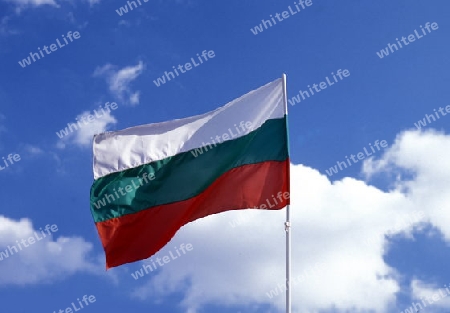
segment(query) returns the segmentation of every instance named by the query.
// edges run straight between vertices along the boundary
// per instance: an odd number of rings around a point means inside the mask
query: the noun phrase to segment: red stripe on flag
[[[283,162],[273,161],[241,166],[225,173],[204,191],[197,196],[183,201],[157,206],[132,214],[96,223],[97,229],[105,251],[107,268],[115,267],[124,264],[148,258],[152,256],[168,243],[182,226],[199,218],[225,211],[259,207],[264,204],[271,210],[281,209],[290,203],[288,198],[281,197],[276,199],[277,205],[272,196],[276,197],[279,192],[289,192],[288,174],[289,168],[289,159]]]

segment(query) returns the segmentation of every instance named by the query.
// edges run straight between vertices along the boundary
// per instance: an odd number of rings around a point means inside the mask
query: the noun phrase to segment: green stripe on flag
[[[120,172],[110,174],[95,181],[91,189],[91,209],[95,222],[99,222],[134,213],[156,206],[185,200],[198,195],[214,182],[219,177],[232,169],[243,165],[260,163],[267,161],[285,161],[288,156],[286,132],[286,115],[284,118],[268,120],[258,129],[240,138],[223,142],[215,146],[203,148],[202,153],[197,149],[186,152],[158,161],[153,162]],[[144,173],[155,179],[139,182],[138,177],[142,179]],[[197,152],[197,156],[193,155]]]

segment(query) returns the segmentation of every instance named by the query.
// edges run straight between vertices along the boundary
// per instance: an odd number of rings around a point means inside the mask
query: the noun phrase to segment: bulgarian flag
[[[210,112],[201,115],[159,123],[137,126],[119,131],[102,133],[94,136],[93,145],[94,162],[93,166],[94,178],[90,198],[91,210],[106,256],[106,267],[110,268],[151,257],[169,242],[183,225],[206,216],[230,210],[253,208],[277,210],[289,205],[289,166],[286,103],[286,97],[283,79],[278,79]]]

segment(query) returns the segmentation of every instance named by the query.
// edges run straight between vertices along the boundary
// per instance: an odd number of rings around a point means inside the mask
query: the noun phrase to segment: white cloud
[[[5,132],[7,131],[6,127],[3,125],[3,121],[7,119],[6,118],[3,114],[0,113],[0,133]]]
[[[93,74],[94,77],[105,77],[109,87],[110,92],[119,100],[125,102],[135,105],[139,104],[139,98],[140,92],[138,91],[135,92],[131,91],[130,85],[143,71],[145,67],[144,63],[140,61],[137,65],[125,67],[121,69],[117,69],[117,66],[107,64],[102,67],[98,67]]]
[[[131,23],[128,21],[124,20],[120,20],[118,23],[119,27],[120,26],[122,25],[127,27],[131,26]]]
[[[78,272],[85,272],[97,274],[105,272],[99,262],[90,260],[89,256],[93,249],[92,244],[81,238],[75,237],[58,237],[58,232],[49,231],[53,235],[44,237],[38,228],[34,228],[30,220],[25,218],[17,221],[0,215],[0,253],[2,253],[0,263],[0,286],[9,285],[21,285],[34,284],[55,281]],[[32,245],[27,239],[34,236],[34,242]],[[26,248],[21,240],[25,240]],[[45,229],[45,225],[39,228]],[[8,254],[7,258],[4,253]],[[37,238],[35,232],[38,234]],[[18,243],[21,244],[19,248]]]
[[[431,224],[441,230],[446,240],[450,242],[450,230],[447,226],[450,222],[450,214],[445,214],[445,210],[450,210],[450,180],[447,178],[450,177],[450,136],[443,133],[432,130],[426,131],[411,131],[405,132],[399,135],[391,149],[386,152],[381,160],[371,161],[372,164],[364,166],[366,170],[370,171],[375,167],[377,172],[399,172],[395,186],[398,191],[404,191],[410,201],[417,207],[425,211]],[[405,172],[408,176],[402,177]]]
[[[92,6],[96,4],[100,3],[101,0],[86,0],[89,2],[90,6]]]
[[[137,92],[136,92],[130,95],[130,104],[135,105],[139,104],[140,91],[139,91]]]
[[[27,152],[33,156],[40,155],[44,154],[44,150],[43,150],[40,148],[39,147],[28,144],[24,147],[26,151]]]
[[[4,36],[11,35],[15,35],[19,34],[19,31],[15,30],[10,28],[8,24],[11,18],[10,16],[4,16],[0,21],[0,35],[6,35]]]
[[[81,127],[80,127],[58,141],[57,146],[64,149],[67,144],[72,144],[76,145],[80,147],[89,147],[92,143],[93,136],[100,133],[105,132],[111,124],[116,124],[117,122],[116,118],[111,114],[111,111],[107,111],[99,112],[100,117],[95,116],[92,112],[86,111],[77,116],[76,120],[80,121]],[[87,118],[90,114],[94,115],[95,119],[91,122],[85,123],[81,122],[84,120],[87,121]]]
[[[433,132],[404,132],[378,161],[370,160],[377,170],[371,174],[383,173],[386,166],[415,172],[413,180],[399,180],[393,190],[383,191],[362,181],[347,177],[334,183],[316,170],[300,165],[291,165],[292,215],[292,241],[293,279],[302,275],[302,281],[292,286],[294,312],[314,312],[333,308],[338,311],[361,311],[390,312],[396,305],[396,294],[400,288],[396,279],[399,274],[385,263],[383,257],[389,247],[385,236],[395,233],[410,236],[414,229],[420,229],[424,222],[430,222],[441,230],[450,240],[450,215],[445,213],[450,207],[450,136]],[[284,229],[285,210],[272,212],[248,210],[222,213],[199,220],[183,228],[174,239],[159,255],[166,255],[168,250],[184,242],[193,244],[195,250],[164,266],[156,275],[148,276],[148,282],[133,290],[133,296],[142,299],[163,297],[175,292],[185,291],[182,304],[186,312],[193,313],[206,304],[225,305],[260,305],[269,304],[280,311],[284,309],[285,293],[269,298],[267,294],[284,281],[285,248]],[[317,265],[319,269],[316,274],[303,275]],[[240,225],[230,226],[240,219]]]
[[[411,286],[413,297],[415,301],[411,303],[411,306],[417,310],[421,310],[423,309],[428,312],[443,308],[448,310],[450,307],[450,288],[446,284],[442,286],[437,286],[434,284],[428,284],[416,279],[411,282]]]
[[[8,2],[14,3],[20,6],[36,6],[47,5],[58,6],[56,2],[53,0],[4,0]]]
[[[22,10],[28,8],[35,8],[46,5],[51,6],[55,8],[61,8],[61,3],[66,2],[70,3],[77,2],[73,0],[65,1],[58,0],[60,1],[52,0],[3,0],[4,2],[8,2],[14,4],[16,7],[16,13],[20,14]],[[84,2],[89,4],[91,8],[93,5],[100,3],[101,0],[83,0]],[[0,34],[2,31],[2,25],[0,25]]]
[[[61,6],[55,1],[53,0],[3,0],[3,1],[11,3],[15,5],[16,7],[16,13],[20,14],[22,10],[26,8],[34,8],[46,5],[52,6],[58,8]]]

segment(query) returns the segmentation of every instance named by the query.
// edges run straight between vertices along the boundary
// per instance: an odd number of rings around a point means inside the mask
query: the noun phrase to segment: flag
[[[106,256],[106,264],[108,268],[148,258],[165,246],[182,226],[197,219],[225,211],[252,208],[276,210],[285,207],[289,202],[289,164],[287,130],[287,120],[283,80],[278,79],[210,112],[200,115],[166,122],[137,126],[119,131],[102,133],[93,137],[93,159],[94,182],[91,188],[91,210]]]

